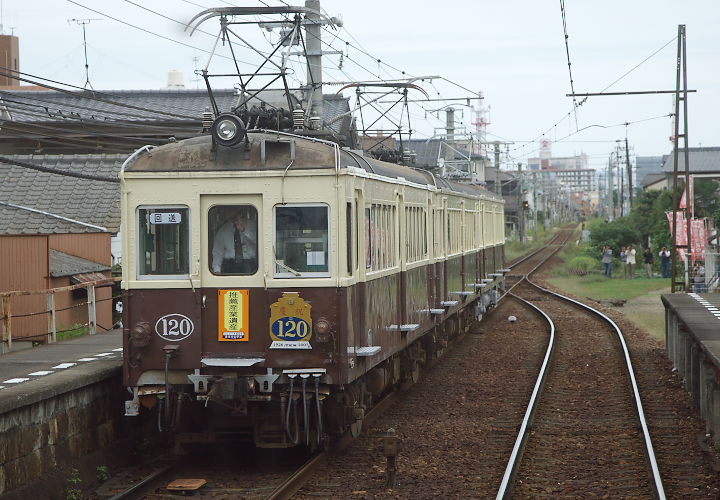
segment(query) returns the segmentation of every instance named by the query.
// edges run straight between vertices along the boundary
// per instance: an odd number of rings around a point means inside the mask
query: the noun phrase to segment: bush
[[[632,244],[637,246],[641,239],[641,235],[629,222],[626,218],[619,218],[609,223],[603,222],[592,223],[589,228],[591,232],[591,238],[590,245],[598,256],[600,254],[604,245],[609,245],[613,250],[614,256],[619,256],[619,248]]]
[[[598,260],[591,257],[583,256],[571,258],[566,267],[570,273],[583,276],[587,274],[591,270],[598,266]]]

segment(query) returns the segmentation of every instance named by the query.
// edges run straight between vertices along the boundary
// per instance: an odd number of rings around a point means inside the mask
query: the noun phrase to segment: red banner
[[[707,238],[707,231],[704,217],[703,219],[691,219],[691,240],[692,260],[704,260]],[[675,243],[677,247],[687,246],[687,223],[683,212],[677,212]],[[681,261],[685,262],[686,249],[682,248],[677,248]],[[673,221],[672,212],[666,212],[669,224],[669,228],[672,233]]]
[[[705,219],[693,219],[691,226],[692,260],[704,260],[707,238],[707,233]]]
[[[679,208],[683,209],[687,208],[687,195],[689,191],[690,207],[690,212],[694,217],[694,177],[690,174],[689,179],[688,186],[683,190],[683,194],[680,201]]]

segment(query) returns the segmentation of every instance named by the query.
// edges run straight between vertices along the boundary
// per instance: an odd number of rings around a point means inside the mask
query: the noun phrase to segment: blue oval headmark
[[[310,337],[311,331],[310,324],[304,319],[292,316],[278,318],[271,326],[271,332],[278,340],[285,341],[305,341]]]

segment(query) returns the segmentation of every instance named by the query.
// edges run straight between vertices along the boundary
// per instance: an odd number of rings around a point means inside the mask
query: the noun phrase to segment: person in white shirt
[[[636,252],[635,247],[631,245],[627,247],[626,254],[626,263],[628,271],[628,279],[634,279],[634,273],[636,262]]]
[[[212,261],[212,271],[216,273],[249,274],[256,272],[258,267],[257,254],[257,230],[252,221],[245,218],[241,212],[236,212],[219,228],[213,240]]]

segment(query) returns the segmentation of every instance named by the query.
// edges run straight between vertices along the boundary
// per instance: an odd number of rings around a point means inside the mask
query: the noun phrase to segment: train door
[[[267,250],[263,244],[263,222],[262,197],[258,194],[243,195],[210,195],[201,197],[201,233],[200,266],[203,279],[202,314],[203,332],[202,350],[204,357],[209,353],[239,354],[264,351],[267,343],[267,335],[257,335],[252,332],[264,332],[266,328],[266,298],[263,287],[263,256]]]

